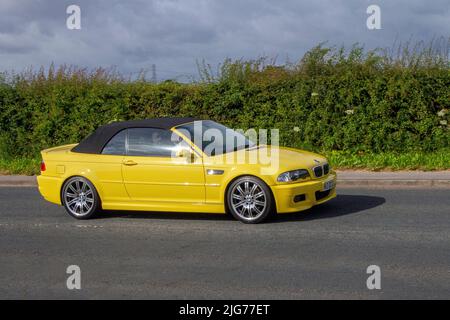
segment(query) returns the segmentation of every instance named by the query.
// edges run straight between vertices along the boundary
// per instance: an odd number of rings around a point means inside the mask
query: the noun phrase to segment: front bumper
[[[272,190],[274,195],[278,213],[285,213],[301,211],[308,209],[317,204],[320,204],[328,201],[336,196],[336,174],[333,172],[320,179],[297,183],[287,184],[283,184],[272,186]],[[334,187],[327,192],[322,192],[324,185],[324,183],[329,180],[334,180]],[[297,197],[297,202],[293,200]]]

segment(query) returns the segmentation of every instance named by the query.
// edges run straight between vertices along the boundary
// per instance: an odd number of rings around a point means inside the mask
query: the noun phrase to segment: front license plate
[[[334,180],[327,180],[329,181],[325,181],[323,185],[323,190],[321,191],[327,191],[333,188],[334,186]]]

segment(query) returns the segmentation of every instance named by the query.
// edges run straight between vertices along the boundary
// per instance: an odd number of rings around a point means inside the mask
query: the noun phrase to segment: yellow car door
[[[103,149],[100,155],[86,155],[85,160],[82,164],[88,163],[90,167],[85,170],[87,171],[92,170],[97,177],[102,196],[103,205],[107,205],[114,202],[121,202],[129,200],[129,197],[123,184],[122,167],[124,157],[126,153],[126,130],[122,130],[111,139]]]
[[[159,204],[163,206],[176,202],[180,203],[203,204],[205,200],[205,178],[202,158],[195,154],[185,151],[176,155],[176,150],[180,150],[180,139],[176,134],[169,130],[154,128],[129,128],[127,136],[127,153],[123,160],[122,172],[124,184],[131,200],[149,202],[155,205]]]

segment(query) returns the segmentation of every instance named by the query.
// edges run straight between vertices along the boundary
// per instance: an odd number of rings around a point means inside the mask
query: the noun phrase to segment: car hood
[[[282,172],[297,169],[310,169],[319,164],[328,161],[325,157],[315,153],[303,150],[285,147],[265,146],[261,146],[256,150],[251,149],[247,152],[259,152],[261,155],[265,153],[267,154],[267,158],[275,160],[278,159],[278,167],[280,168],[279,172]]]
[[[273,173],[279,173],[291,170],[300,169],[311,169],[319,164],[327,161],[325,157],[318,154],[303,150],[285,147],[279,147],[267,145],[260,145],[260,146],[244,150],[240,150],[226,155],[231,158],[234,158],[237,164],[242,164],[260,166],[273,166]],[[214,156],[213,159],[217,160],[216,163],[224,161],[221,156]]]

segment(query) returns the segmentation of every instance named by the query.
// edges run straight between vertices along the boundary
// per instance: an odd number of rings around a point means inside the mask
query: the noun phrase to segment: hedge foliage
[[[431,49],[412,50],[404,47],[397,58],[380,50],[365,52],[361,46],[354,46],[349,50],[319,46],[311,50],[297,63],[278,65],[267,60],[239,61],[226,60],[215,75],[207,64],[199,64],[201,81],[189,83],[170,81],[154,84],[141,79],[131,80],[103,69],[92,71],[71,67],[26,72],[16,75],[6,74],[0,75],[0,157],[35,157],[42,148],[79,141],[100,125],[119,120],[168,116],[194,116],[218,121],[235,128],[279,128],[281,136],[281,144],[320,151],[343,150],[353,153],[410,152],[428,152],[448,149],[450,145],[450,68],[447,41],[439,50]]]

